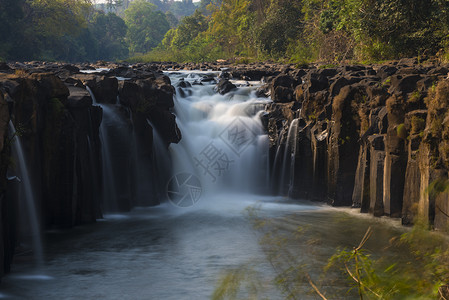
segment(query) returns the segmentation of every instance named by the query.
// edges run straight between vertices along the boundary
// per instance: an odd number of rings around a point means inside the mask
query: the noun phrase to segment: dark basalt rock
[[[224,95],[235,89],[237,89],[236,85],[235,85],[228,80],[224,79],[221,79],[218,84],[217,84],[215,89],[219,94]]]
[[[0,62],[0,71],[8,71],[12,69],[4,62]]]
[[[63,66],[62,65],[62,69],[64,69],[72,73],[79,73],[80,69],[77,67],[73,65],[68,64]]]
[[[272,177],[276,181],[278,167],[274,159],[273,153],[285,151],[286,134],[295,118],[299,117],[310,126],[310,138],[303,140],[312,152],[312,198],[330,202],[334,205],[350,205],[360,208],[361,212],[370,212],[377,216],[385,215],[402,218],[404,224],[411,224],[417,213],[415,207],[420,206],[424,218],[442,228],[449,223],[436,208],[437,204],[445,208],[449,207],[447,196],[442,196],[434,199],[422,196],[427,186],[437,178],[446,178],[449,167],[449,117],[447,101],[449,92],[449,84],[446,78],[448,70],[446,66],[417,66],[415,58],[380,66],[369,67],[361,66],[346,66],[335,69],[314,69],[289,71],[290,75],[297,73],[295,84],[284,74],[267,81],[275,103],[267,106],[268,114],[264,115],[264,123],[269,133]],[[297,184],[292,187],[296,194],[310,194],[306,187]],[[293,90],[294,99],[289,103],[297,103],[301,109],[300,113],[284,102],[291,101],[289,89]],[[294,169],[291,174],[302,171]],[[323,184],[328,189],[323,191]]]
[[[86,108],[91,106],[92,104],[92,100],[90,95],[85,89],[78,87],[72,86],[68,86],[69,92],[70,93],[68,99],[67,106],[73,108]]]
[[[84,85],[88,86],[92,91],[95,96],[97,103],[105,103],[114,104],[117,102],[118,88],[118,80],[114,77],[99,76],[94,74],[78,74],[73,77],[81,81],[82,81]]]

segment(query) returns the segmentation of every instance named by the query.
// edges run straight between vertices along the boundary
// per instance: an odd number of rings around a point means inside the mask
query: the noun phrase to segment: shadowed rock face
[[[294,118],[299,118],[302,125],[297,128],[298,133],[307,132],[306,138],[299,141],[295,150],[306,149],[312,154],[302,154],[311,159],[312,168],[295,166],[294,174],[312,178],[312,191],[301,183],[293,180],[289,189],[294,190],[297,197],[326,201],[332,204],[359,207],[362,212],[369,212],[377,216],[385,215],[402,218],[404,224],[412,224],[417,217],[422,217],[441,230],[446,230],[449,223],[447,193],[437,194],[426,192],[430,184],[438,179],[447,180],[449,150],[448,133],[449,82],[446,78],[447,66],[398,65],[394,62],[388,65],[376,66],[349,66],[332,69],[310,69],[280,73],[267,84],[275,103],[268,105],[265,123],[270,137],[272,182],[276,182],[279,175],[272,170],[278,170],[282,160],[274,161],[274,153],[286,147],[286,139],[281,137],[288,132]],[[275,92],[282,86],[282,92]]]
[[[292,65],[257,63],[246,65],[232,65],[227,63],[179,64],[170,63],[150,64],[69,65],[63,64],[19,63],[0,66],[0,176],[0,272],[8,271],[16,243],[16,215],[18,210],[14,182],[6,181],[10,152],[7,135],[9,118],[21,130],[23,145],[28,159],[33,162],[30,172],[35,179],[36,191],[42,221],[45,226],[69,227],[78,224],[93,222],[102,215],[99,190],[102,182],[99,128],[103,118],[103,109],[94,103],[84,87],[88,85],[96,97],[97,102],[110,107],[124,118],[129,130],[134,133],[142,158],[149,160],[154,159],[153,147],[154,129],[158,132],[165,146],[180,141],[181,135],[172,112],[175,89],[161,71],[166,69],[227,70],[228,77],[246,80],[262,80],[265,85],[258,90],[258,95],[271,95],[273,102],[267,105],[262,121],[269,136],[270,175],[273,192],[279,192],[294,198],[304,198],[360,208],[361,212],[402,218],[404,224],[412,224],[417,217],[424,218],[438,229],[445,230],[449,224],[449,200],[447,194],[429,192],[428,186],[439,180],[446,181],[449,167],[449,82],[446,78],[449,66],[424,66],[410,63],[406,64],[392,63],[380,66],[346,66],[328,69],[313,68],[297,69]],[[108,70],[92,74],[79,73],[80,69],[94,69],[102,67]],[[224,93],[233,87],[226,77],[219,86]],[[188,85],[179,83],[178,92],[189,93]],[[135,203],[128,199],[121,206],[127,210]],[[118,81],[116,75],[128,79]]]
[[[119,81],[113,76],[115,72],[100,74],[81,74],[78,67],[69,65],[41,65],[35,63],[29,64],[4,65],[0,74],[0,177],[0,275],[9,270],[17,240],[17,220],[21,210],[18,206],[17,182],[7,180],[6,172],[10,169],[10,139],[8,131],[8,123],[10,119],[18,130],[29,166],[37,201],[38,214],[44,227],[69,227],[80,224],[93,222],[102,216],[101,191],[102,182],[101,163],[101,148],[99,129],[103,119],[103,109],[95,104],[84,86],[89,86],[96,98],[97,102],[108,105],[121,114],[131,126],[141,148],[142,156],[154,159],[153,146],[153,131],[157,129],[166,146],[180,141],[181,134],[176,124],[175,116],[169,111],[174,106],[173,97],[175,90],[168,77],[149,68],[136,69],[126,68],[117,70],[115,75],[134,76],[126,81]],[[143,205],[157,204],[156,195],[150,196],[154,198]],[[124,154],[130,157],[135,153],[128,151]],[[133,201],[126,199],[127,204]],[[130,209],[129,205],[124,209]]]

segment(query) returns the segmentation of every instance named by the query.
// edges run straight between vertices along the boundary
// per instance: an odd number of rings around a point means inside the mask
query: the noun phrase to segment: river
[[[0,290],[0,298],[15,299],[210,299],[217,287],[226,282],[224,275],[241,274],[242,291],[239,295],[246,299],[253,294],[256,299],[283,299],[286,295],[285,286],[276,284],[275,279],[284,276],[285,266],[305,266],[304,271],[317,281],[329,258],[340,247],[355,247],[369,226],[375,232],[365,247],[375,255],[398,255],[394,252],[384,252],[390,238],[404,231],[397,221],[357,214],[350,209],[337,209],[321,204],[266,195],[269,184],[268,167],[268,138],[263,129],[260,118],[264,105],[270,100],[255,97],[255,88],[261,83],[247,82],[234,82],[240,87],[227,95],[215,94],[213,85],[201,83],[201,78],[219,75],[217,73],[179,72],[169,74],[175,87],[184,81],[189,87],[175,99],[175,111],[183,139],[179,144],[169,146],[173,170],[166,189],[167,200],[157,207],[135,208],[129,213],[107,214],[95,224],[80,226],[73,229],[48,231],[44,234],[43,265],[37,267],[29,254],[17,255],[11,273],[4,277]],[[303,277],[286,288],[295,291],[297,299],[317,299],[308,282]],[[326,290],[341,292],[350,300],[357,295],[344,293],[351,286],[340,280],[327,286]],[[272,258],[274,244],[281,253],[290,253],[288,257]],[[262,229],[254,227],[256,219],[263,222]],[[283,237],[283,243],[280,247],[276,237]],[[244,288],[249,283],[250,289]]]

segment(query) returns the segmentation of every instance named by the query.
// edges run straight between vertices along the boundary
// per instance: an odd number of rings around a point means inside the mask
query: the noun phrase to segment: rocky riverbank
[[[227,79],[260,80],[264,82],[257,95],[272,98],[261,118],[270,140],[270,180],[272,193],[298,198],[325,201],[333,205],[358,207],[363,212],[401,218],[404,224],[412,224],[418,217],[429,222],[437,230],[448,230],[449,199],[447,193],[440,193],[446,186],[449,163],[449,94],[448,65],[434,64],[422,65],[414,58],[376,66],[306,67],[268,63],[233,65],[225,62],[196,64],[159,63],[130,65],[117,63],[78,64],[46,63],[39,62],[0,64],[0,137],[1,163],[0,192],[1,210],[0,269],[7,272],[17,244],[17,221],[21,212],[11,153],[12,133],[9,124],[10,119],[23,144],[38,203],[39,218],[44,227],[67,227],[94,221],[104,213],[103,200],[104,171],[100,165],[103,157],[100,129],[105,113],[101,105],[106,105],[124,121],[124,130],[138,146],[138,154],[127,142],[111,141],[117,145],[111,154],[122,170],[135,169],[135,156],[148,163],[151,178],[165,177],[164,170],[155,168],[154,137],[158,131],[165,148],[180,141],[181,135],[172,112],[174,93],[188,93],[189,86],[186,82],[174,87],[162,71],[181,70],[225,71],[219,79],[211,75],[203,78],[204,84],[216,83],[220,94],[236,88]],[[144,200],[132,193],[132,186],[142,182],[142,174],[124,171],[119,179],[124,196],[118,199],[117,210],[130,210],[133,206],[158,204],[160,191],[155,187]],[[95,97],[95,102],[87,90],[86,85]],[[156,187],[154,182],[146,183]]]
[[[79,67],[72,65],[36,63],[0,65],[0,138],[1,164],[0,189],[1,212],[0,267],[1,272],[8,272],[17,242],[25,208],[21,202],[18,188],[21,175],[17,174],[17,166],[20,162],[10,154],[14,135],[19,137],[24,151],[36,201],[38,219],[44,228],[66,227],[93,222],[103,214],[103,184],[102,153],[99,130],[104,114],[102,104],[110,104],[110,109],[126,123],[125,129],[139,146],[137,154],[130,149],[131,145],[121,145],[119,141],[112,141],[119,150],[113,149],[112,154],[123,169],[121,176],[128,187],[117,178],[117,184],[130,191],[132,185],[140,182],[139,173],[130,174],[131,165],[148,161],[149,177],[156,177],[167,170],[157,170],[154,163],[155,157],[153,145],[154,130],[159,131],[166,148],[171,143],[176,143],[182,138],[172,113],[174,90],[168,77],[151,68],[138,72],[127,81],[116,79],[129,69],[114,69],[115,74],[81,73]],[[143,200],[130,192],[127,197],[119,198],[116,209],[124,211],[136,205],[154,205],[159,203],[158,191],[155,187]],[[96,99],[96,104],[85,87],[89,87]],[[137,163],[133,160],[136,155],[143,161]]]

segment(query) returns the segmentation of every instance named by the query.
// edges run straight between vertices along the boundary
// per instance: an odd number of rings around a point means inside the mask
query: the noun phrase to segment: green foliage
[[[179,22],[175,15],[170,11],[169,11],[165,13],[166,18],[168,23],[169,23],[171,29],[172,28],[176,28],[178,26]]]
[[[408,102],[415,103],[419,102],[421,100],[422,96],[420,91],[414,91],[410,96],[408,100]]]
[[[426,122],[427,121],[423,118],[417,116],[413,116],[411,119],[411,134],[417,134],[422,133],[425,128]]]
[[[113,60],[122,59],[128,57],[128,48],[125,39],[127,31],[127,27],[123,19],[112,13],[105,14],[102,12],[96,12],[89,24],[89,28],[98,45],[96,57],[106,60]]]
[[[2,0],[0,3],[0,57],[7,59],[12,52],[20,50],[18,40],[23,39],[23,29],[22,25],[20,21],[24,17],[24,13],[22,8],[24,4],[25,0]]]
[[[177,18],[179,18],[193,14],[196,8],[196,7],[192,2],[184,1],[174,1],[169,8]]]
[[[157,46],[162,40],[166,32],[170,29],[170,25],[162,12],[158,10],[155,5],[143,0],[136,0],[131,3],[124,13],[124,19],[128,28],[127,37],[130,51],[134,53],[143,53],[148,51]]]
[[[445,193],[449,191],[449,181],[446,179],[440,178],[431,182],[429,186],[426,189],[426,193],[428,193],[430,197],[430,198],[434,199],[439,195],[443,193]]]
[[[260,243],[266,254],[268,260],[276,273],[273,282],[280,288],[287,299],[301,299],[301,296],[312,292],[321,299],[391,299],[437,299],[446,288],[449,281],[449,243],[447,237],[428,231],[425,227],[416,226],[410,231],[386,241],[377,240],[369,245],[369,238],[377,232],[369,228],[358,245],[351,248],[337,249],[324,266],[320,265],[314,258],[315,252],[314,247],[332,247],[326,243],[307,233],[311,228],[300,226],[295,229],[295,219],[290,217],[267,219],[259,216],[257,208],[248,208],[248,214],[253,227],[261,234]],[[228,271],[220,280],[214,294],[215,299],[235,299],[244,294],[250,283],[261,282],[261,274],[255,272],[251,264],[246,264]],[[374,244],[385,243],[393,255],[382,255],[382,253],[374,253],[368,250]],[[253,284],[256,293],[262,294],[266,284],[261,286]],[[322,274],[319,278],[315,273],[322,267]],[[447,192],[447,181],[441,186]],[[304,285],[310,285],[310,292]],[[313,279],[310,274],[315,274]]]
[[[405,124],[401,123],[403,124],[399,124],[396,128],[396,130],[397,136],[403,139],[406,139],[408,136],[407,128],[406,128]]]
[[[234,299],[238,299],[242,294],[245,295],[244,299],[261,299],[261,290],[264,288],[260,280],[258,280],[259,275],[257,273],[252,267],[253,266],[247,265],[249,266],[242,266],[238,268],[232,269],[222,274],[219,284],[216,288],[211,298],[211,299],[215,300]],[[243,283],[244,287],[242,288]]]
[[[0,24],[0,32],[3,28],[9,32],[0,34],[0,55],[6,59],[23,60],[30,60],[34,59],[47,60],[83,61],[90,60],[123,58],[127,56],[127,46],[124,40],[126,29],[124,22],[114,14],[105,14],[94,11],[90,0],[20,0],[18,1],[11,1],[5,9],[0,9],[1,18],[0,23],[5,20],[5,24]],[[2,1],[0,6],[6,2]]]
[[[229,57],[238,56],[246,56],[251,52],[250,47],[253,43],[252,36],[249,31],[254,19],[254,14],[249,10],[251,3],[249,0],[223,0],[220,5],[211,6],[212,14],[206,35],[222,48],[223,52]]]
[[[0,5],[0,55],[3,59],[94,60],[100,59],[109,60],[121,59],[127,56],[127,46],[132,54],[148,52],[158,47],[153,53],[142,57],[153,57],[166,51],[168,56],[181,61],[193,60],[200,61],[217,59],[274,60],[304,64],[316,61],[335,64],[351,61],[379,61],[395,58],[437,54],[441,60],[447,59],[449,40],[449,2],[440,0],[417,1],[413,0],[271,0],[203,0],[197,6],[190,1],[135,0],[108,0],[105,4],[97,4],[111,14],[96,13],[90,0],[1,0]],[[115,12],[124,18],[125,24],[115,15],[110,12]],[[188,15],[179,22],[177,18]],[[126,26],[126,39],[123,35]]]
[[[192,16],[184,17],[176,29],[170,29],[165,36],[161,44],[167,49],[180,49],[186,47],[202,32],[206,31],[208,27],[208,23],[205,16],[201,12],[197,10]]]
[[[295,41],[299,39],[303,25],[302,22],[302,14],[301,10],[302,6],[300,1],[273,1],[268,9],[266,18],[263,23],[258,26],[256,30],[257,34],[256,43],[261,52],[275,58],[285,57],[289,44],[296,44]]]
[[[280,0],[272,1],[260,0],[256,1],[234,0],[225,0],[218,3],[212,2],[207,6],[211,14],[207,30],[202,29],[222,50],[224,57],[230,59],[239,56],[305,63],[316,60],[339,64],[343,61],[353,60],[366,61],[381,61],[387,59],[417,55],[424,53],[435,53],[449,43],[449,2],[438,0],[417,1],[413,0],[389,0],[385,1],[369,0],[300,0],[288,1]],[[174,31],[164,37],[170,43],[164,42],[164,48],[171,43],[175,36]],[[178,50],[188,47],[186,42],[177,43]],[[189,32],[189,28],[182,28],[180,32]],[[197,35],[198,31],[192,28],[192,32]],[[204,4],[201,10],[205,14]]]

